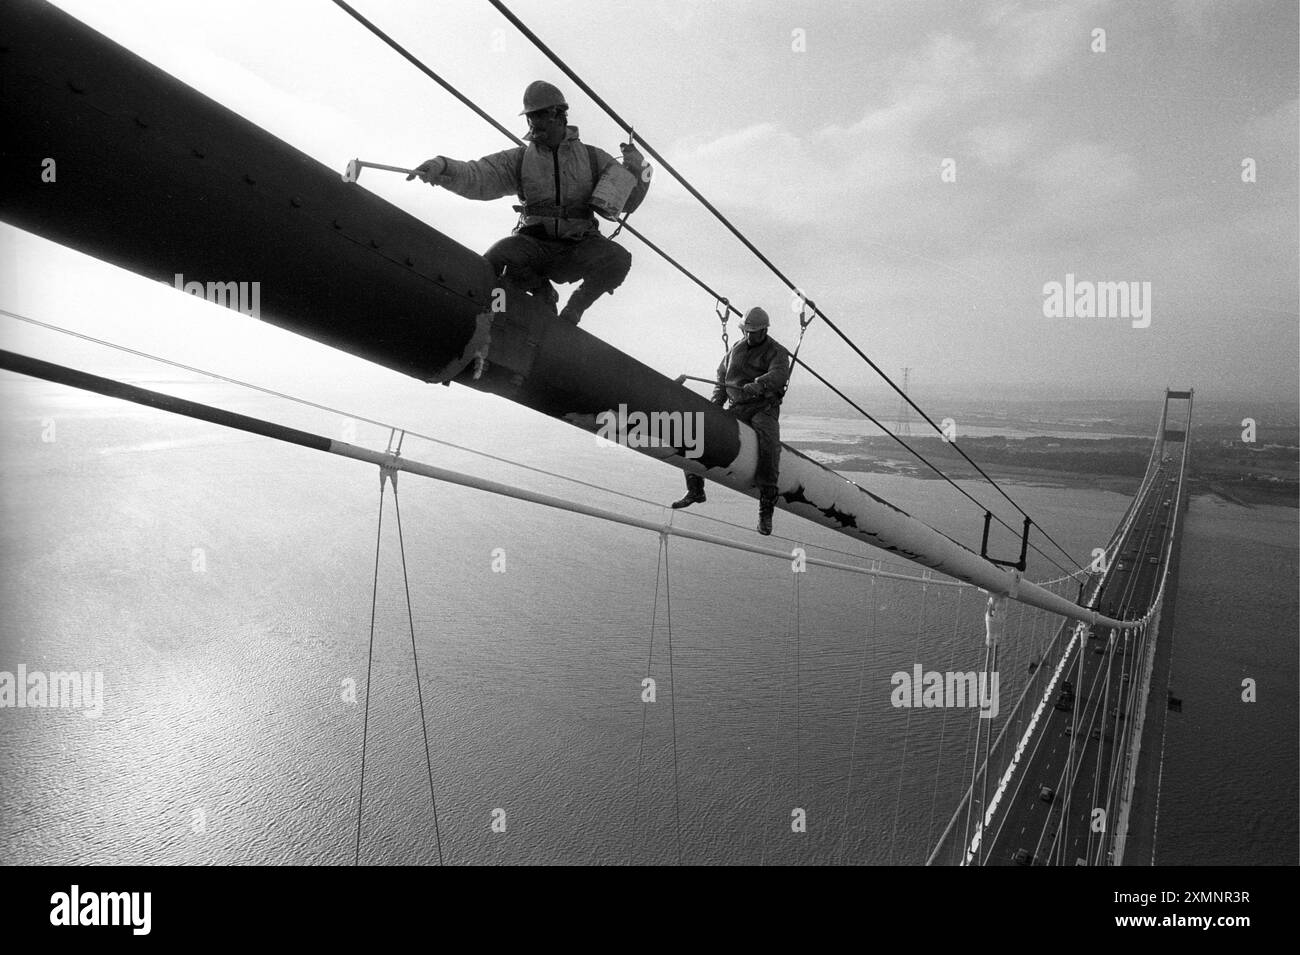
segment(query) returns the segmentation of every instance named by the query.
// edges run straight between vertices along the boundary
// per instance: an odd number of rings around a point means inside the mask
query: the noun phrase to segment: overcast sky
[[[1001,2],[742,2],[512,0],[511,8],[890,372],[911,365],[920,398],[993,385],[1033,388],[1057,384],[1076,394],[1156,396],[1164,385],[1197,387],[1199,396],[1296,400],[1300,343],[1297,249],[1297,3],[1280,2]],[[472,159],[510,144],[328,1],[61,0],[60,7],[340,172],[352,156],[403,166],[440,154]],[[0,305],[236,374],[274,384],[278,364],[341,370],[361,364],[0,225]],[[356,0],[357,7],[497,118],[521,132],[520,95],[531,79],[550,79],[565,91],[584,139],[616,154],[621,132],[485,1]],[[582,326],[667,373],[711,373],[720,349],[711,300],[627,235],[635,263],[624,287],[589,310]],[[784,287],[667,175],[660,174],[633,222],[737,304],[768,307],[779,339],[792,346],[797,332]],[[512,228],[511,199],[479,204],[387,173],[367,173],[359,183],[479,252]],[[1151,283],[1151,325],[1138,329],[1126,318],[1045,318],[1043,286],[1075,279]],[[826,327],[813,324],[802,353],[828,377],[856,391],[871,374]],[[71,352],[4,319],[6,345],[60,361]],[[1255,162],[1256,182],[1242,182],[1245,159]]]

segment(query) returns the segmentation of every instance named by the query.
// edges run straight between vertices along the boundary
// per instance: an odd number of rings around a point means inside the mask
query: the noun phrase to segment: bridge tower
[[[911,436],[912,409],[906,400],[900,399],[899,407],[894,424],[894,433],[898,436]],[[905,396],[909,393],[910,367],[904,367],[903,374],[902,391]]]

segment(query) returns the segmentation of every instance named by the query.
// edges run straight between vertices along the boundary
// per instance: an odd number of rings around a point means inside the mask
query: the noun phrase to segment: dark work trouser
[[[754,483],[761,489],[770,489],[769,493],[774,492],[778,481],[781,446],[780,441],[779,419],[780,403],[764,399],[734,405],[728,410],[739,420],[750,425],[756,433],[758,446],[757,464]],[[698,494],[704,491],[704,480],[701,476],[687,473],[686,478],[688,491]]]
[[[576,241],[541,239],[521,234],[510,235],[496,243],[484,254],[498,276],[506,271],[517,286],[526,291],[535,291],[546,279],[561,283],[583,282],[581,289],[591,300],[620,286],[630,270],[631,254],[626,248],[596,232]]]

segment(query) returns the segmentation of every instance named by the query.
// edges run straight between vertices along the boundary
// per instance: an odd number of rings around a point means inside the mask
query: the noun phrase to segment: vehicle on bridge
[[[1056,709],[1064,712],[1068,712],[1072,710],[1074,698],[1074,690],[1071,681],[1063,681],[1061,692],[1055,705]]]

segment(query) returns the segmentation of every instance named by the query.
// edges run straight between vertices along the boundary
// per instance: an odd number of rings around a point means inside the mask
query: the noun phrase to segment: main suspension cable
[[[639,134],[636,141],[781,281],[793,292],[806,302],[809,308],[818,316],[915,411],[941,436],[944,430],[819,307],[804,296],[801,289],[721,212]],[[634,126],[625,120],[532,31],[499,0],[488,0],[492,5],[624,130],[630,133]],[[1073,557],[1060,545],[982,468],[954,441],[947,442],[1024,517],[1040,530],[1046,539],[1074,563]]]
[[[387,45],[517,145],[525,145],[524,141],[488,114],[344,0],[332,1]],[[639,135],[636,140],[676,179],[793,291],[800,295],[798,287],[711,203],[681,176],[669,162]],[[534,34],[498,0],[488,0],[629,134],[633,127],[624,120]],[[834,331],[939,434],[944,434],[942,428],[922,409],[819,308],[809,301],[809,306]],[[1082,566],[1016,502],[954,441],[950,441],[954,449],[1025,518],[1035,527],[1082,572]],[[635,235],[703,288],[709,288],[631,226],[626,224],[626,230]],[[998,518],[999,522],[1013,530],[1008,524]]]

